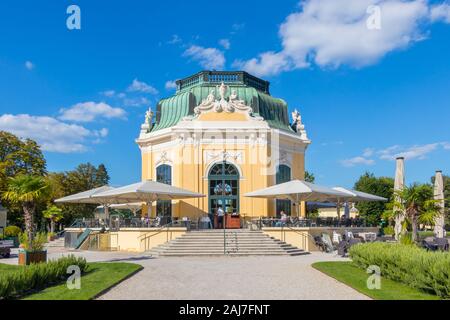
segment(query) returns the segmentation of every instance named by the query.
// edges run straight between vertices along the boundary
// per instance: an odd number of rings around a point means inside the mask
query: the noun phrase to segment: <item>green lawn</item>
[[[425,293],[409,287],[403,284],[384,278],[381,279],[381,290],[371,290],[367,288],[367,280],[370,275],[363,270],[355,266],[350,262],[319,262],[311,265],[316,269],[368,296],[373,299],[380,300],[439,300],[439,297]]]
[[[15,270],[21,266],[14,265],[2,264],[0,264],[0,265],[0,273],[11,271]]]
[[[47,288],[41,291],[23,298],[25,300],[89,300],[95,298],[101,293],[122,281],[142,269],[142,266],[136,264],[126,263],[88,263],[89,267],[87,273],[82,276],[81,281],[81,290],[69,290],[65,282],[59,285]],[[21,267],[2,264],[0,264],[0,272],[13,270]]]

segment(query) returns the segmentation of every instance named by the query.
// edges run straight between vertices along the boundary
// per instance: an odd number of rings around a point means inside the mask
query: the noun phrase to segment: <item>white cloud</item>
[[[182,40],[178,35],[174,34],[174,36],[173,34],[171,40],[166,43],[170,44],[174,44],[181,43],[182,41]]]
[[[446,150],[446,143],[432,143],[430,144],[420,145],[416,145],[409,147],[404,147],[396,145],[379,151],[378,152],[380,159],[387,160],[394,160],[399,157],[403,157],[407,160],[415,159],[422,160],[426,159],[426,156],[430,153],[437,150],[441,146]]]
[[[150,104],[150,101],[145,97],[138,97],[136,98],[124,98],[123,100],[123,104],[127,107],[137,107]]]
[[[34,69],[35,67],[35,65],[30,61],[26,61],[25,64],[26,69],[28,69],[30,71]]]
[[[177,89],[177,86],[176,81],[167,81],[165,84],[166,91],[167,90],[172,90]]]
[[[105,138],[108,134],[107,129],[103,129],[97,132],[93,132],[80,125],[68,124],[51,117],[41,116],[33,116],[26,114],[13,115],[11,114],[5,114],[0,116],[0,130],[4,130],[12,133],[22,138],[29,138],[35,140],[41,147],[45,151],[60,153],[70,153],[85,152],[88,148],[85,143],[87,138]]]
[[[108,97],[114,97],[116,93],[114,90],[108,90],[106,91],[100,92],[101,95]]]
[[[363,157],[367,157],[366,158],[370,157],[375,153],[375,149],[371,148],[366,148],[363,153]]]
[[[123,109],[119,108],[114,108],[107,104],[103,102],[99,103],[93,102],[85,102],[76,104],[67,109],[61,109],[59,118],[66,121],[85,122],[91,122],[99,118],[103,118],[110,119],[114,118],[125,119],[126,113]]]
[[[134,79],[132,83],[128,88],[127,91],[132,92],[137,92],[148,93],[153,95],[157,95],[159,91],[150,85],[144,82],[139,81],[138,79]]]
[[[228,39],[222,39],[220,40],[219,41],[219,45],[221,45],[225,50],[229,50],[231,46],[230,40]]]
[[[368,159],[364,157],[359,156],[354,158],[346,159],[341,161],[341,164],[346,167],[353,167],[359,165],[374,165],[375,163],[376,162],[372,159]]]
[[[430,11],[430,17],[431,21],[435,22],[436,21],[443,21],[447,23],[450,23],[450,5],[446,3],[441,4],[433,6]]]
[[[278,74],[284,71],[288,71],[292,68],[291,64],[283,53],[266,52],[259,55],[258,58],[254,58],[247,61],[236,60],[233,64],[233,67],[244,70],[256,76],[269,76]]]
[[[414,160],[412,159],[422,160],[426,159],[429,154],[440,149],[443,150],[450,150],[450,142],[436,142],[438,143],[433,143],[421,145],[407,146],[394,145],[386,148],[377,150],[373,148],[367,148],[363,151],[362,155],[352,158],[343,160],[341,162],[342,165],[348,167],[352,167],[356,165],[371,165],[375,164],[375,160],[370,158],[376,157],[381,160],[385,160],[392,161],[399,157],[403,157],[407,160]]]
[[[265,52],[250,60],[236,62],[248,71],[256,73],[260,76],[277,74],[284,71],[308,67],[313,63],[321,67],[327,67],[336,68],[342,65],[348,65],[354,67],[362,67],[373,64],[390,52],[408,47],[411,44],[425,38],[419,25],[424,21],[429,21],[429,7],[426,0],[341,0],[337,1],[321,0],[305,0],[300,2],[300,10],[289,15],[279,29],[282,47],[281,52]],[[370,16],[366,11],[370,5],[377,5],[381,10],[381,30],[369,29],[366,24]]]
[[[224,68],[225,64],[225,58],[223,52],[215,48],[206,48],[199,46],[193,45],[187,49],[183,54],[183,56],[192,58],[193,60],[198,62],[203,68],[213,70],[219,70]]]

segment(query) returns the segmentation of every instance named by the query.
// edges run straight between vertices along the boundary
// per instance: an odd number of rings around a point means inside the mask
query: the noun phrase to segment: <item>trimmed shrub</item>
[[[383,227],[383,231],[384,235],[389,236],[391,236],[395,234],[395,231],[393,226],[388,226],[384,228]]]
[[[18,237],[21,232],[22,232],[20,228],[16,226],[7,226],[4,231],[5,237],[9,238],[10,237]]]
[[[450,298],[450,253],[442,252],[428,252],[416,246],[409,245],[382,243],[372,243],[368,244],[361,244],[351,247],[349,252],[354,264],[361,268],[365,269],[372,265],[380,266],[382,276],[400,282],[417,289],[434,294],[445,299]]]
[[[47,263],[33,264],[29,266],[19,267],[17,270],[5,272],[0,275],[0,299],[5,299],[19,297],[29,292],[41,290],[45,288],[59,283],[66,280],[68,276],[67,272],[68,266],[77,265],[82,273],[86,272],[87,268],[87,261],[83,258],[78,258],[72,255],[69,256],[61,258],[57,260],[52,260]]]

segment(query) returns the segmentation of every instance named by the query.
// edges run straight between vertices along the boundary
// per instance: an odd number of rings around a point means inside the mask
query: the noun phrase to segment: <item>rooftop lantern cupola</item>
[[[196,74],[186,78],[176,81],[177,87],[177,93],[182,92],[188,90],[194,86],[205,84],[219,85],[223,82],[225,85],[240,86],[245,86],[252,87],[267,94],[270,94],[269,90],[270,82],[261,79],[251,75],[246,72],[242,71],[203,71]]]

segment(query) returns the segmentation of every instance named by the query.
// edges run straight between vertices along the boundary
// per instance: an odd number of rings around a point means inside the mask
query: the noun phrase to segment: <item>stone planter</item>
[[[19,265],[27,265],[41,263],[46,263],[47,261],[47,251],[42,251],[32,252],[24,250],[20,250],[19,252],[19,256],[18,261],[19,259]]]

